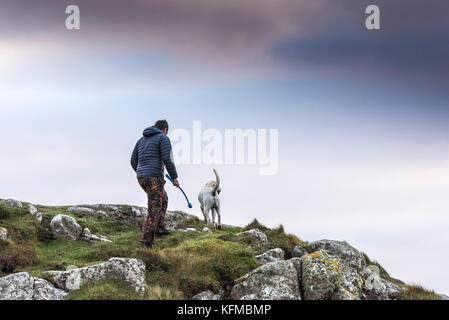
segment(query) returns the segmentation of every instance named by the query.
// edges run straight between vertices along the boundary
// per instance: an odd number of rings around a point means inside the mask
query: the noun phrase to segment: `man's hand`
[[[178,179],[174,179],[173,181],[173,185],[176,187],[179,187],[179,183]]]

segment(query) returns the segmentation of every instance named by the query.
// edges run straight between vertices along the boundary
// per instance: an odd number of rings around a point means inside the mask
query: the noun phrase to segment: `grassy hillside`
[[[0,240],[0,277],[15,272],[26,271],[37,277],[42,277],[45,270],[63,270],[72,265],[80,267],[101,263],[112,257],[138,258],[144,261],[147,267],[146,276],[147,289],[144,297],[137,296],[123,284],[110,281],[82,288],[69,294],[65,299],[189,299],[196,293],[207,290],[229,294],[235,280],[259,266],[254,256],[269,249],[278,247],[284,249],[286,257],[290,259],[294,245],[300,245],[307,249],[307,242],[302,241],[293,235],[286,234],[282,226],[274,229],[267,228],[255,220],[244,228],[234,227],[225,227],[221,230],[215,230],[211,233],[205,232],[185,232],[175,231],[168,235],[156,237],[157,247],[150,249],[141,248],[139,238],[142,219],[111,220],[100,217],[94,217],[85,213],[69,213],[65,211],[68,207],[58,207],[36,206],[43,214],[42,224],[38,223],[34,217],[24,210],[10,207],[0,203],[0,226],[8,228],[8,240]],[[54,237],[50,228],[50,220],[59,213],[73,216],[82,227],[88,227],[92,233],[107,236],[113,243],[100,242],[92,244],[82,240],[78,241]],[[416,286],[409,286],[389,276],[385,269],[381,267],[383,277],[407,289],[399,299],[440,299],[435,293]],[[270,243],[264,244],[254,241],[253,237],[236,235],[240,232],[255,227],[261,229],[267,236]],[[206,225],[197,218],[182,227],[194,227],[200,230]]]

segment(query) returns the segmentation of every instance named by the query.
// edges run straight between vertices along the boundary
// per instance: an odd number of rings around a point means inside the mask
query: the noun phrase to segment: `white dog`
[[[216,177],[216,181],[211,181],[205,184],[198,196],[198,199],[200,203],[201,210],[204,216],[205,221],[208,225],[212,225],[216,228],[222,229],[221,228],[220,201],[218,195],[221,191],[220,184],[220,179],[215,169],[213,169],[214,173]],[[218,218],[218,223],[215,223],[215,218],[217,214]],[[209,214],[210,210],[212,214],[212,219],[211,221]]]

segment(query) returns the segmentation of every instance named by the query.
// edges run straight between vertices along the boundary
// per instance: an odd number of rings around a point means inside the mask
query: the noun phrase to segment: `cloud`
[[[11,1],[3,5],[7,10],[0,12],[0,27],[9,38],[22,37],[33,39],[51,38],[53,42],[80,41],[90,42],[93,46],[131,44],[135,47],[168,49],[175,52],[181,51],[184,56],[189,54],[207,59],[212,53],[214,59],[219,60],[223,57],[231,57],[236,58],[253,54],[285,33],[296,31],[304,21],[310,21],[310,13],[319,10],[322,0],[314,2],[282,0],[278,1],[260,0],[241,1],[235,0],[219,0],[215,1],[193,0],[185,1],[181,0],[147,1],[138,0],[126,1],[98,1],[78,0],[77,4],[81,11],[81,31],[69,32],[64,29],[65,6],[70,4],[66,1],[44,1],[23,2]]]
[[[348,71],[348,69],[359,70],[363,72],[372,71],[379,68],[383,71],[389,72],[394,71],[422,76],[422,73],[434,73],[448,78],[449,72],[449,62],[447,58],[449,54],[449,35],[445,32],[430,31],[412,34],[403,32],[387,35],[380,33],[371,35],[367,34],[349,32],[337,34],[327,34],[310,37],[299,37],[280,44],[273,49],[273,55],[275,59],[280,60],[291,65],[306,67],[330,68],[333,70]]]

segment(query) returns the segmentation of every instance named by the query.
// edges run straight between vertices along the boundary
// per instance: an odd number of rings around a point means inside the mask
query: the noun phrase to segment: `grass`
[[[258,239],[251,235],[238,235],[234,233],[230,233],[226,234],[221,237],[222,240],[238,242],[250,246],[254,250],[256,254],[260,254],[269,249],[276,248],[284,249],[285,257],[287,260],[293,256],[293,248],[296,246],[301,246],[308,250],[308,246],[307,242],[301,240],[294,235],[286,233],[282,225],[274,229],[270,229],[263,225],[256,219],[255,219],[241,230],[243,231],[254,229],[258,229],[264,232],[268,239],[268,244],[261,243]]]
[[[184,299],[184,294],[175,288],[169,288],[158,286],[147,287],[144,295],[142,296],[135,293],[126,283],[118,281],[109,280],[93,285],[87,285],[83,286],[78,290],[72,291],[64,298],[67,300],[179,300]]]
[[[296,246],[303,246],[308,252],[308,247],[307,242],[304,242],[294,235],[285,233],[284,227],[281,225],[277,228],[268,230],[265,232],[268,238],[271,248],[279,248],[283,249],[285,254],[285,258],[288,259],[292,258],[293,254],[293,248]]]
[[[405,289],[397,298],[400,300],[442,300],[441,296],[436,293],[434,292],[436,291],[426,289],[419,285],[406,285]]]
[[[0,240],[0,271],[5,274],[14,272],[21,268],[34,265],[38,262],[38,247],[37,249],[38,241],[37,233],[38,235],[39,225],[35,218],[24,210],[17,208],[13,208],[0,203],[0,226],[5,227],[8,231],[8,240]]]

